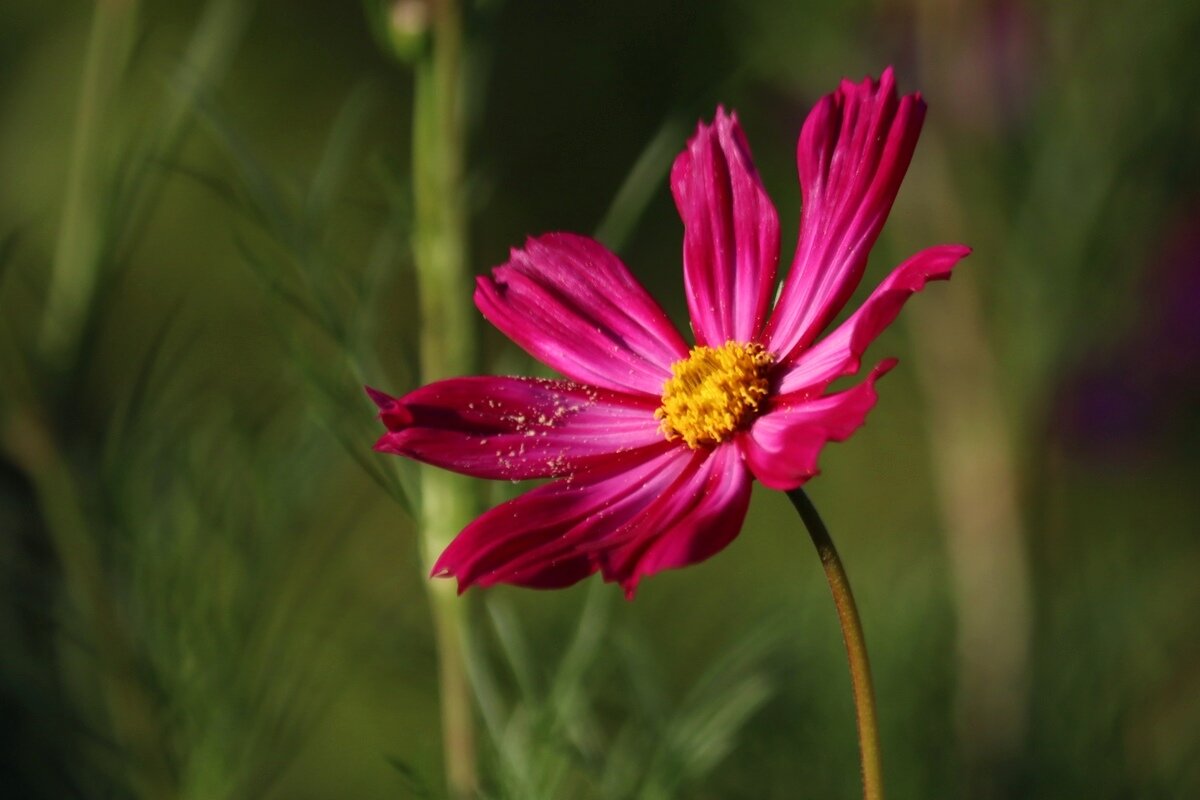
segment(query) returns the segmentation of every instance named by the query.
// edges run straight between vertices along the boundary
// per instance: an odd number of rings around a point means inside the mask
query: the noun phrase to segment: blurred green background
[[[896,67],[902,91],[922,91],[930,111],[908,178],[868,269],[864,292],[916,248],[956,240],[976,248],[953,282],[929,287],[869,353],[901,357],[866,428],[825,453],[810,492],[838,542],[856,588],[876,672],[887,779],[893,798],[1200,797],[1200,199],[1200,4],[981,2],[479,2],[467,7],[469,264],[482,273],[533,233],[598,232],[682,322],[681,234],[665,172],[694,125],[720,103],[737,110],[782,221],[786,262],[800,207],[793,148],[807,109],[840,80]],[[415,385],[409,70],[383,52],[360,2],[4,1],[0,29],[0,778],[12,797],[378,798],[443,796],[435,650],[415,537],[392,463],[369,452],[378,430],[362,381],[400,395]],[[484,797],[830,798],[858,793],[857,755],[845,655],[820,565],[784,496],[758,490],[743,535],[709,563],[649,579],[631,604],[596,580],[563,592],[495,589],[467,594]],[[529,360],[481,323],[482,372],[529,373]],[[489,503],[524,487],[486,486]]]

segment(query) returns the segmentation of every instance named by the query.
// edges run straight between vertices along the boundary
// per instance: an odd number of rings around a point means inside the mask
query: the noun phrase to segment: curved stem
[[[861,622],[846,572],[832,540],[814,505],[801,488],[786,493],[800,515],[819,554],[835,603],[847,652],[855,705],[860,751],[864,800],[882,800],[883,794],[881,754],[874,694],[867,650]]]

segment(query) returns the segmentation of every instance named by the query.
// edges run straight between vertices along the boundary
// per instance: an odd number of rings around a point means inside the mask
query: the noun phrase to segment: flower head
[[[823,338],[819,338],[853,293],[911,159],[926,108],[918,94],[897,97],[890,68],[877,80],[847,81],[817,104],[802,127],[797,155],[804,204],[794,262],[772,309],[779,244],[778,216],[757,175],[737,117],[719,108],[712,124],[701,124],[673,165],[670,184],[684,225],[684,279],[696,346],[689,347],[656,303],[615,255],[594,240],[562,232],[534,238],[476,284],[475,303],[485,317],[527,352],[567,378],[470,377],[434,382],[398,399],[370,389],[388,429],[376,448],[477,477],[500,479],[557,478],[487,512],[464,529],[436,562],[433,575],[458,578],[460,589],[503,583],[545,588],[569,585],[597,571],[632,595],[641,577],[704,560],[726,546],[741,530],[754,478],[773,489],[791,490],[818,473],[817,458],[826,442],[845,440],[861,425],[876,399],[874,383],[896,363],[885,359],[859,384],[843,391],[826,392],[835,379],[858,372],[864,349],[893,321],[906,299],[930,280],[945,278],[970,249],[952,244],[921,251],[896,268],[854,313]]]

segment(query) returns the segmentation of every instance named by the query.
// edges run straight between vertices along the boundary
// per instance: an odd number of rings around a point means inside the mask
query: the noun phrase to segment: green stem
[[[113,113],[112,100],[132,46],[138,0],[99,0],[96,4],[86,53],[68,172],[62,220],[59,229],[41,335],[42,351],[53,365],[62,366],[74,351],[94,287],[103,238],[101,219],[105,209],[101,194],[104,115]]]
[[[786,493],[799,513],[818,551],[835,603],[847,652],[855,705],[860,750],[864,800],[882,800],[884,796],[883,788],[881,754],[873,685],[863,629],[846,572],[832,540],[815,507],[801,488]]]
[[[424,383],[473,371],[475,358],[473,317],[470,302],[472,288],[466,262],[466,221],[462,182],[463,136],[461,115],[460,68],[462,57],[462,30],[458,0],[431,0],[432,43],[415,67],[413,159],[415,221],[414,250],[420,309],[420,356]],[[451,798],[473,798],[477,787],[472,705],[465,663],[464,636],[465,610],[448,581],[431,581],[429,591],[439,658],[439,678],[446,780]],[[474,485],[468,478],[430,467],[421,467],[422,551],[427,568],[474,515],[476,503]]]

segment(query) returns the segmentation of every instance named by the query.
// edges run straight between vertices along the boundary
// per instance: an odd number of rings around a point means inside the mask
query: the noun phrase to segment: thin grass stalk
[[[475,357],[473,318],[469,304],[471,285],[466,263],[466,229],[462,174],[463,142],[461,100],[462,22],[458,0],[431,1],[432,42],[416,63],[413,152],[415,222],[414,251],[420,310],[420,355],[422,383],[473,372]],[[477,786],[473,713],[465,662],[465,609],[450,581],[431,581],[427,584],[439,658],[439,680],[446,783],[451,798],[473,798]],[[477,501],[471,480],[430,466],[421,468],[421,548],[426,569],[474,515]]]
[[[95,284],[104,235],[102,221],[105,205],[101,200],[104,147],[103,114],[111,112],[111,99],[128,60],[136,28],[137,0],[99,0],[95,7],[82,76],[62,217],[57,240],[41,334],[41,351],[52,367],[68,363],[81,331]]]

